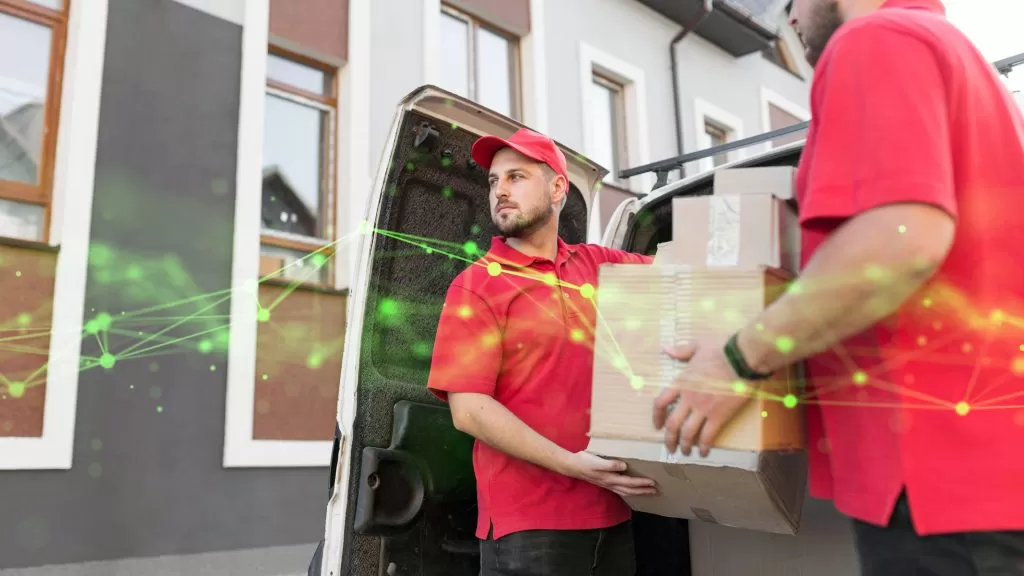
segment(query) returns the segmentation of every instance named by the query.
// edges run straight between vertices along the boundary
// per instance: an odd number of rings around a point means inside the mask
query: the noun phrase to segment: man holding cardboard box
[[[471,149],[474,160],[489,171],[491,214],[502,236],[494,238],[489,252],[457,277],[449,288],[437,331],[428,388],[450,404],[454,426],[475,437],[474,458],[479,508],[476,536],[481,539],[481,575],[486,576],[631,576],[636,570],[629,508],[619,496],[655,493],[652,481],[624,474],[626,464],[585,453],[589,425],[595,317],[593,300],[598,268],[603,262],[649,264],[647,257],[593,245],[568,245],[558,237],[558,217],[570,191],[565,157],[551,139],[524,128],[506,140],[491,136],[479,139]]]
[[[802,239],[803,272],[790,290],[729,339],[696,341],[670,353],[688,364],[676,386],[656,401],[655,426],[665,428],[666,449],[706,452],[748,396],[695,392],[694,386],[745,380],[747,390],[772,373],[805,360],[811,391],[806,401],[812,496],[832,499],[840,511],[854,518],[857,547],[864,575],[1024,575],[1024,417],[1004,400],[1020,396],[1023,357],[1024,231],[1024,117],[988,62],[946,18],[939,0],[794,0],[792,17],[816,69],[811,101],[813,116],[796,183]]]

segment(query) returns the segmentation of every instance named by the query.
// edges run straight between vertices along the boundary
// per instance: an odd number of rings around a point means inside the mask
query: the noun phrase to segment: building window
[[[518,42],[515,37],[485,24],[466,14],[444,5],[441,15],[440,38],[440,77],[441,87],[467,98],[508,117],[519,119],[521,106],[520,97]]]
[[[766,49],[762,52],[762,56],[769,61],[776,65],[797,76],[802,78],[802,76],[796,62],[793,57],[785,40],[778,38],[775,42],[773,46]]]
[[[320,284],[332,282],[333,242],[335,238],[336,176],[334,168],[336,152],[336,100],[335,73],[326,67],[273,50],[268,54],[263,156],[261,277],[270,275],[288,280]]]
[[[779,94],[767,88],[762,87],[762,110],[763,124],[762,129],[766,132],[777,130],[806,121],[810,116],[806,109],[786,99]],[[806,139],[806,130],[802,130],[772,140],[766,145],[770,149],[801,140]]]
[[[741,120],[735,116],[698,98],[696,104],[696,113],[698,128],[698,149],[705,149],[725,144],[742,138],[743,129]],[[707,170],[737,159],[741,157],[742,151],[732,151],[718,154],[700,161],[700,170]]]
[[[610,171],[604,182],[614,184],[618,182],[618,172],[627,168],[628,156],[624,89],[623,85],[603,75],[595,73],[590,87],[591,93],[588,122],[592,124],[591,141],[588,146],[590,158]]]
[[[65,0],[0,0],[0,236],[43,242],[47,241],[56,148],[60,90],[66,22]]]

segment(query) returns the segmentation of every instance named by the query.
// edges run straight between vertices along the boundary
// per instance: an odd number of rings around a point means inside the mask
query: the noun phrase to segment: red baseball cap
[[[473,145],[471,151],[472,157],[476,163],[485,169],[489,169],[497,152],[503,148],[510,147],[530,158],[546,164],[568,181],[566,157],[552,139],[526,128],[521,128],[507,140],[494,136],[485,136],[478,139]]]

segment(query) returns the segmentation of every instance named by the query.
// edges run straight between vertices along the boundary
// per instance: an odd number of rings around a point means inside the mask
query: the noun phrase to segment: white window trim
[[[55,469],[70,469],[72,465],[87,271],[105,48],[108,0],[72,0],[72,3],[88,3],[88,11],[81,5],[70,6],[62,84],[61,107],[55,169],[50,244],[61,246],[55,273],[51,338],[49,350],[42,436],[33,438],[17,437],[0,437],[0,470]]]
[[[521,122],[539,132],[546,132],[548,123],[548,106],[546,76],[546,47],[544,39],[544,0],[530,0],[530,33],[522,37],[514,37],[518,42],[518,57],[520,78],[515,79],[520,91]],[[442,11],[442,0],[423,0],[423,84],[439,85],[439,63],[438,51]],[[352,30],[350,21],[350,35]]]
[[[623,89],[628,157],[626,161],[632,167],[650,162],[650,149],[645,75],[642,69],[590,45],[580,41],[579,48],[580,111],[582,128],[583,152],[587,153],[593,149],[592,140],[594,136],[585,114],[590,108],[590,88],[595,71],[614,79],[622,85]],[[654,183],[654,174],[648,174],[629,180],[628,189],[634,192],[643,193],[651,189]]]
[[[761,106],[762,128],[763,132],[771,131],[770,114],[769,106],[774,105],[785,112],[798,118],[802,121],[806,121],[810,119],[810,113],[804,108],[794,103],[768,87],[761,86]],[[765,145],[765,150],[771,150],[773,147],[772,141],[768,141]]]
[[[700,98],[695,98],[694,108],[697,145],[698,150],[706,149],[711,146],[711,139],[706,133],[706,120],[710,119],[713,123],[728,129],[728,142],[744,138],[744,129],[743,122],[739,117]],[[703,172],[714,168],[713,159],[709,157],[698,161],[699,170]],[[728,153],[727,156],[730,162],[740,159],[744,156],[743,150],[735,150]]]

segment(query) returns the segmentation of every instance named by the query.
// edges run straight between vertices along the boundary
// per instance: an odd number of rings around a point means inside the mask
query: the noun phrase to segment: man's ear
[[[569,190],[568,181],[560,174],[556,174],[553,180],[553,185],[554,189],[552,195],[556,202],[557,203],[563,203],[563,198],[567,197]]]

